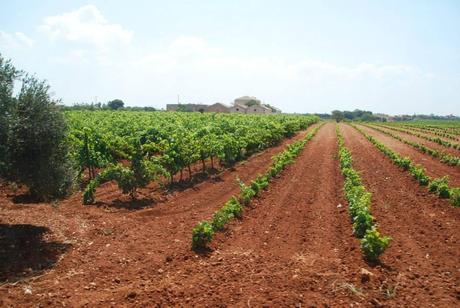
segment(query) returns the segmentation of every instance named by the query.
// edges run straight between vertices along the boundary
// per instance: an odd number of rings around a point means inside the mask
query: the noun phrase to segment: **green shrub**
[[[241,218],[242,216],[243,207],[235,196],[232,196],[230,200],[224,205],[225,210],[232,215],[237,218]]]
[[[351,154],[346,148],[341,148],[339,151],[340,165],[342,169],[347,168],[347,169],[351,168],[352,161]]]
[[[210,223],[206,221],[202,221],[195,226],[192,231],[192,248],[195,249],[200,249],[205,248],[208,243],[212,240],[214,233],[214,231]]]
[[[455,206],[460,206],[460,188],[454,188],[450,189],[450,202]]]
[[[430,182],[429,186],[429,190],[436,193],[442,198],[449,198],[450,193],[449,191],[448,178],[446,175],[445,177],[434,179]]]
[[[233,215],[229,215],[229,213],[223,208],[221,208],[221,209],[214,213],[211,224],[214,231],[218,231],[223,230],[228,221],[233,218]]]
[[[240,194],[240,198],[242,202],[244,205],[248,205],[253,197],[257,194],[256,193],[251,187],[246,185],[239,179],[236,180],[238,181],[241,193]]]
[[[271,178],[275,177],[280,171],[280,169],[278,170],[279,169],[275,166],[273,166],[267,171],[267,175]]]
[[[129,194],[134,199],[136,196],[136,189],[147,186],[152,181],[157,179],[162,175],[166,175],[166,170],[157,162],[142,158],[142,154],[140,148],[137,148],[134,153],[129,167],[126,167],[121,164],[114,165],[110,165],[88,183],[83,195],[83,204],[94,204],[96,188],[103,183],[110,181],[116,181],[119,188],[123,194]]]
[[[352,196],[349,200],[349,212],[352,219],[354,221],[356,217],[359,213],[361,211],[365,211],[369,212],[370,208],[372,193],[368,192],[361,193],[361,188],[360,190],[358,186],[354,190],[358,193],[357,194]],[[365,187],[360,186],[363,188]]]
[[[353,227],[354,233],[358,238],[362,238],[366,233],[369,230],[373,227],[373,223],[374,219],[367,208],[365,207],[361,207],[363,208],[358,209],[355,216],[353,218]]]
[[[95,194],[96,188],[98,185],[98,181],[95,179],[94,179],[90,181],[86,187],[83,193],[83,204],[86,205],[93,204],[95,201]]]
[[[404,158],[399,158],[395,161],[397,165],[401,167],[405,170],[409,170],[409,169],[411,166],[411,162],[410,158],[406,157]]]
[[[347,182],[346,185],[347,187],[345,188],[352,188],[348,186],[360,186],[361,184],[361,180],[360,176],[358,172],[351,168],[345,167],[346,168],[342,169],[342,173],[345,177]]]
[[[411,168],[409,170],[412,175],[420,184],[420,185],[425,186],[429,184],[431,179],[426,175],[425,170],[423,167],[419,166],[411,166]]]
[[[12,64],[10,60],[6,60],[0,55],[0,177],[6,177],[10,169],[8,158],[8,135],[10,119],[9,115],[11,114],[12,108],[15,101],[13,94],[14,82],[19,77],[20,73]]]
[[[225,226],[229,221],[235,217],[240,218],[242,213],[243,208],[237,199],[233,196],[226,204],[213,215],[212,223],[212,227],[214,231],[218,231],[223,230]]]
[[[57,101],[52,100],[49,91],[49,86],[44,82],[30,76],[25,76],[22,81],[22,86],[19,94],[12,107],[8,135],[8,156],[11,169],[10,173],[13,179],[28,186],[31,194],[40,199],[47,200],[63,197],[70,193],[75,175],[69,155],[68,132],[67,124],[63,114],[57,105]]]
[[[251,188],[256,194],[256,195],[261,191],[265,189],[269,184],[267,176],[259,175],[258,175],[256,179],[251,182]]]
[[[381,236],[379,232],[374,228],[370,228],[366,233],[364,237],[361,241],[361,248],[366,260],[373,262],[376,262],[381,254],[382,254],[391,242],[391,238],[387,236]]]

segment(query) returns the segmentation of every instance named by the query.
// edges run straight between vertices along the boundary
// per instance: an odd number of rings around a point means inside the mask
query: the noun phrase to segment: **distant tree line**
[[[428,115],[403,115],[391,116],[383,114],[375,114],[370,111],[356,109],[353,111],[345,111],[335,110],[330,113],[332,114],[324,113],[315,113],[314,115],[326,120],[332,119],[338,122],[345,121],[380,121],[384,122],[389,121],[400,121],[423,120],[460,120],[460,117],[452,115],[440,116],[432,114]]]
[[[353,111],[347,111],[333,110],[330,114],[326,113],[315,113],[315,115],[323,119],[327,120],[332,119],[338,122],[343,121],[386,121],[386,118],[379,115],[374,115],[371,111],[367,111],[356,109]]]
[[[367,111],[356,109],[353,111],[342,111],[336,110],[332,111],[331,116],[331,118],[337,121],[338,122],[346,120],[351,121],[378,121],[385,120],[381,118],[374,115],[371,111]]]
[[[393,116],[392,119],[394,121],[402,121],[423,120],[460,120],[460,117],[452,115],[442,116],[432,114],[428,115],[424,115],[420,114],[420,115],[415,114],[413,115],[401,115]]]
[[[117,110],[138,111],[156,111],[157,109],[153,107],[145,106],[147,107],[134,107],[126,106],[125,108],[124,102],[120,99],[115,99],[105,103],[98,102],[96,103],[77,103],[71,106],[61,105],[62,110],[87,110],[91,111],[102,110]]]

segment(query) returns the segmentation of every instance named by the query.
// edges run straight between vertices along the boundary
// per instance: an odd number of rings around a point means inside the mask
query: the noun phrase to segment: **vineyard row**
[[[447,148],[453,148],[459,150],[460,150],[460,143],[456,143],[444,140],[438,137],[435,137],[417,132],[409,129],[406,129],[401,127],[393,126],[389,126],[375,123],[371,124],[380,127],[407,134],[436,143]]]
[[[297,132],[317,122],[318,118],[310,116],[258,116],[211,114],[153,113],[95,112],[97,113],[73,112],[68,115],[71,125],[72,155],[84,183],[86,180],[83,174],[89,174],[83,200],[85,204],[95,203],[95,193],[98,186],[107,181],[115,181],[123,193],[135,196],[137,188],[143,187],[155,180],[165,187],[164,179],[168,179],[171,185],[174,181],[174,175],[179,174],[182,181],[184,170],[188,171],[189,181],[192,177],[192,165],[201,164],[201,172],[206,173],[206,162],[210,162],[211,168],[216,169],[216,161],[222,167],[231,166],[255,153],[277,144],[285,138],[293,136]]]
[[[308,141],[312,139],[324,123],[315,128],[302,139],[291,144],[281,153],[273,157],[273,163],[263,175],[259,175],[251,182],[249,186],[238,180],[240,187],[240,193],[238,197],[233,196],[215,213],[210,221],[201,221],[192,229],[192,248],[196,250],[206,248],[213,238],[216,232],[222,231],[229,222],[233,219],[242,217],[243,206],[249,205],[252,199],[257,196],[269,185],[269,181],[275,177],[289,165],[294,163],[295,159],[300,153]]]
[[[349,214],[351,218],[353,226],[353,232],[356,237],[360,239],[361,249],[366,260],[373,262],[377,262],[379,257],[389,245],[391,238],[387,236],[381,236],[375,223],[375,220],[371,213],[372,194],[366,190],[363,184],[359,173],[353,168],[351,152],[346,148],[343,137],[337,125],[336,130],[338,141],[338,150],[341,172],[344,178],[344,190],[345,196],[348,202],[348,206]]]
[[[363,125],[374,130],[382,133],[393,138],[413,147],[418,150],[431,156],[439,159],[443,163],[453,166],[460,166],[460,157],[454,156],[431,148],[418,143],[407,140],[398,135],[385,130],[375,126],[367,125]]]
[[[379,150],[392,160],[392,162],[410,173],[415,180],[422,186],[428,186],[429,191],[437,195],[441,198],[450,199],[451,204],[455,206],[460,206],[460,188],[451,188],[449,185],[447,176],[440,178],[432,178],[427,175],[425,169],[421,166],[416,165],[407,157],[403,157],[390,149],[373,137],[369,135],[357,126],[349,124],[366,138]]]

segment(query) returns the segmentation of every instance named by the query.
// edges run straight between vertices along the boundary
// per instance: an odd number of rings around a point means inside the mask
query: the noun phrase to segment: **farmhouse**
[[[193,112],[205,112],[208,107],[208,105],[204,104],[167,104],[167,111],[174,111]]]
[[[268,114],[273,113],[271,109],[261,104],[246,104],[236,103],[230,108],[230,112],[235,113],[246,113],[250,114],[251,113],[264,114]]]
[[[232,106],[230,107],[222,103],[217,102],[211,105],[201,104],[167,104],[167,111],[173,111],[196,112],[207,112],[230,113],[260,114],[277,114],[281,113],[281,110],[267,104],[263,104],[260,100],[255,97],[251,96],[242,96],[242,97],[235,99]]]
[[[255,97],[249,96],[244,96],[234,100],[234,103],[232,107],[230,107],[230,112],[233,113],[261,114],[276,114],[281,113],[281,110],[263,103]]]
[[[224,104],[220,103],[216,103],[207,107],[206,111],[209,112],[215,112],[226,113],[230,112],[230,108]]]

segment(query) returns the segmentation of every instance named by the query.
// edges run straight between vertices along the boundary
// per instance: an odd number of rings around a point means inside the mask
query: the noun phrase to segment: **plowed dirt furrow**
[[[426,129],[414,127],[409,127],[405,126],[404,128],[421,133],[434,137],[438,137],[442,139],[458,142],[460,141],[460,135],[457,133],[447,131],[447,135],[448,134],[453,137],[454,137],[454,139],[446,138],[439,135],[436,133],[442,133],[440,134],[446,133],[445,131],[441,130],[437,130],[433,131]]]
[[[391,137],[379,132],[361,125],[357,125],[368,134],[374,137],[388,147],[401,155],[409,157],[414,163],[419,164],[426,168],[427,174],[432,177],[438,177],[449,176],[449,182],[451,187],[460,187],[460,168],[453,166],[449,166],[439,161],[439,159],[432,157],[417,150]]]
[[[184,257],[179,255],[173,258],[181,261],[171,265],[167,272],[168,278],[151,291],[158,298],[158,302],[164,304],[168,303],[217,306],[223,302],[238,306],[256,306],[267,305],[271,306],[318,305],[322,303],[343,304],[358,301],[368,301],[368,298],[362,299],[351,293],[345,285],[359,283],[359,269],[367,265],[362,259],[357,240],[353,237],[351,225],[341,194],[342,181],[335,155],[337,150],[334,124],[326,124],[307,145],[294,164],[286,169],[279,178],[271,182],[268,190],[246,211],[242,220],[231,224],[226,234],[220,234],[213,244],[214,250],[206,256],[190,257],[184,262]]]
[[[447,153],[454,156],[460,156],[460,149],[458,150],[456,149],[443,146],[435,142],[430,141],[410,134],[395,130],[390,129],[386,127],[378,126],[376,127],[378,128],[387,131],[393,134],[398,135],[404,139],[412,142],[416,142],[417,143],[436,150],[439,151]]]
[[[368,190],[373,193],[372,212],[378,222],[380,231],[386,235],[390,235],[394,241],[381,258],[385,267],[381,267],[382,274],[387,277],[386,286],[387,290],[396,287],[394,297],[389,301],[395,305],[412,305],[429,306],[433,304],[439,307],[452,307],[458,304],[458,284],[460,277],[458,269],[458,261],[460,257],[460,227],[458,223],[460,216],[460,212],[449,204],[447,200],[442,200],[431,194],[412,179],[408,173],[397,168],[394,164],[353,128],[347,125],[341,125],[341,129],[345,138],[345,144],[352,151],[354,168],[359,171]]]
[[[59,228],[64,229],[68,240],[73,240],[75,234],[80,234],[72,248],[52,271],[33,281],[32,286],[37,294],[46,293],[57,283],[67,285],[66,289],[58,289],[51,298],[23,297],[23,289],[21,285],[0,287],[0,295],[8,294],[4,299],[17,303],[27,303],[31,300],[55,303],[76,303],[80,305],[86,304],[109,303],[116,292],[123,302],[130,291],[143,289],[143,285],[150,284],[150,278],[163,279],[162,269],[170,263],[170,256],[186,253],[190,255],[191,230],[198,221],[208,218],[233,195],[239,193],[236,176],[245,181],[255,178],[257,174],[265,171],[271,163],[271,157],[285,149],[288,144],[304,137],[311,127],[292,138],[284,140],[280,145],[268,149],[251,157],[247,161],[237,164],[234,168],[223,171],[209,180],[182,191],[178,191],[157,203],[153,202],[145,209],[134,211],[119,209],[87,207],[81,205],[81,196],[76,195],[60,204],[60,214],[67,217],[67,227],[61,224]],[[130,203],[128,199],[120,194],[114,186],[109,183],[108,187],[101,188],[98,195],[105,200],[115,200],[119,203]],[[51,216],[55,215],[49,206],[43,205],[43,209]],[[113,202],[105,202],[108,206]]]

